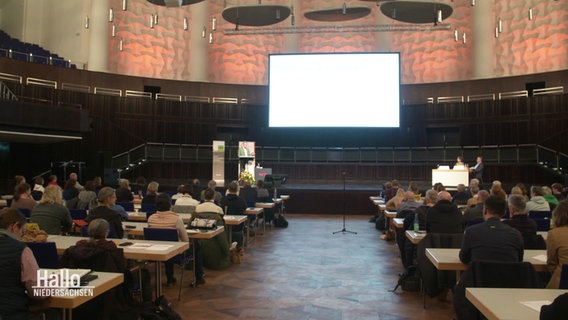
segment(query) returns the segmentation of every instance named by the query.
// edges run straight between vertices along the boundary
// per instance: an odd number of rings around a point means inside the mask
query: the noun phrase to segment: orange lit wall
[[[115,10],[116,37],[109,37],[109,71],[128,75],[192,81],[192,72],[188,63],[192,58],[191,37],[201,37],[201,30],[183,31],[183,17],[192,18],[192,6],[173,8],[155,6],[143,0],[128,0],[128,11]],[[287,35],[224,35],[222,30],[235,27],[221,18],[224,0],[206,0],[209,7],[209,21],[216,16],[218,29],[214,34],[213,43],[207,45],[206,61],[202,62],[208,66],[207,80],[211,82],[239,84],[266,85],[268,54],[286,52],[285,44],[289,36],[296,41],[297,52],[363,52],[378,51],[378,38],[376,32],[314,33]],[[495,60],[487,62],[494,65],[494,77],[500,77],[568,69],[568,7],[563,1],[533,1],[533,20],[528,20],[528,4],[524,1],[504,0],[495,3],[492,22],[501,17],[505,30],[495,40]],[[390,52],[401,52],[402,66],[402,82],[406,84],[456,81],[472,79],[473,70],[473,55],[476,38],[472,25],[472,10],[468,1],[452,1],[454,12],[444,23],[451,24],[451,30],[390,32]],[[321,9],[323,1],[307,0],[301,2],[301,6],[295,8],[297,26],[334,25],[330,23],[310,21],[303,17],[304,12]],[[372,11],[369,16],[352,21],[335,23],[340,26],[379,24],[380,9],[372,2],[356,2],[352,5],[368,5]],[[150,15],[158,13],[159,22],[152,30],[149,25]],[[111,7],[119,9],[122,5],[122,0],[111,0]],[[324,8],[341,7],[343,0],[333,6],[326,0]],[[273,26],[290,26],[289,19]],[[287,1],[276,0],[270,2],[289,6]],[[454,29],[459,30],[459,41],[454,40]],[[123,39],[123,51],[119,51],[119,39]],[[461,36],[465,31],[467,39],[466,43],[462,42]],[[253,4],[257,1],[240,1],[240,4]],[[199,40],[208,41],[209,24],[206,38]],[[230,5],[236,5],[230,1],[226,1]]]

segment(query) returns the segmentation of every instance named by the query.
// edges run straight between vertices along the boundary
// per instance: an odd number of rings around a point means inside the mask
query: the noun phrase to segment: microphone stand
[[[342,233],[346,233],[357,234],[357,232],[347,230],[346,227],[346,172],[342,170],[343,184],[343,227],[341,230],[333,232],[333,234]]]

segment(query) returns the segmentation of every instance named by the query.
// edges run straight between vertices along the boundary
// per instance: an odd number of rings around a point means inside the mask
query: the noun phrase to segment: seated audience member
[[[116,212],[121,216],[121,220],[123,221],[127,221],[129,218],[128,213],[123,206],[120,205],[115,202],[114,204],[109,206],[110,209]],[[98,206],[98,200],[96,205]]]
[[[271,202],[269,190],[265,187],[264,182],[263,180],[259,180],[258,182],[257,180],[257,199],[259,199],[259,202]]]
[[[461,221],[462,215],[458,207],[451,202],[451,196],[449,192],[445,191],[440,191],[437,196],[437,203],[428,210],[426,220],[426,231],[430,233],[463,233],[463,227]]]
[[[25,176],[21,175],[16,175],[14,178],[15,186],[20,185],[18,184],[23,184],[27,182]]]
[[[516,186],[515,186],[511,189],[511,193],[509,194],[513,195],[513,194],[522,196],[523,200],[524,198],[525,204],[528,200],[529,202],[529,199],[520,187]]]
[[[22,234],[23,227],[26,221],[23,215],[16,208],[5,208],[0,211],[0,268],[2,272],[0,279],[0,318],[8,320],[13,319],[29,319],[29,306],[30,298],[35,299],[44,299],[33,295],[33,286],[37,285],[37,275],[38,265],[32,252],[24,243],[19,240]]]
[[[552,189],[551,188],[547,186],[543,186],[542,188],[543,194],[544,199],[548,202],[551,212],[555,208],[559,201],[558,200],[552,193]]]
[[[405,194],[405,198],[398,208],[397,211],[397,216],[398,218],[398,214],[403,212],[404,211],[410,212],[414,212],[416,209],[422,205],[423,204],[417,201],[416,202],[416,198],[414,192],[408,190]]]
[[[134,198],[133,194],[131,190],[130,184],[128,179],[120,179],[119,182],[119,186],[116,190],[116,198],[117,196],[116,202],[122,203],[123,202],[132,202]]]
[[[385,207],[387,211],[388,210],[396,211],[401,204],[405,198],[405,191],[401,188],[397,188],[396,194],[389,200],[385,203]]]
[[[157,182],[153,181],[148,184],[146,194],[142,200],[141,204],[155,204],[156,200],[156,197],[158,193],[159,184]]]
[[[244,186],[240,189],[239,196],[244,199],[247,204],[247,206],[252,207],[254,207],[256,203],[257,197],[257,190],[254,188],[252,188],[251,182],[244,182]]]
[[[77,209],[91,209],[95,207],[96,207],[96,201],[97,195],[95,191],[95,185],[93,181],[89,180],[90,181],[86,181],[85,185],[84,190],[80,191],[78,197]]]
[[[470,180],[467,190],[470,194],[472,196],[474,195],[472,191],[471,193],[471,188],[476,187],[479,189],[477,190],[481,190],[479,183],[479,180],[475,178],[474,178]]]
[[[418,185],[418,183],[414,181],[410,181],[412,182],[409,182],[408,190],[406,191],[410,191],[414,193],[415,195],[416,201],[422,202],[423,201],[421,195]]]
[[[555,298],[551,304],[542,306],[540,311],[539,320],[565,320],[568,313],[568,293],[564,293]]]
[[[500,181],[494,181],[494,183],[491,188],[490,193],[490,195],[498,196],[499,197],[506,201],[507,197],[507,195],[502,186]]]
[[[102,178],[99,176],[93,178],[93,182],[95,186],[95,191],[98,195],[98,191],[102,188]]]
[[[469,263],[473,261],[490,261],[519,262],[523,260],[523,239],[519,231],[501,222],[501,218],[505,213],[507,205],[506,201],[497,196],[489,196],[485,202],[483,215],[485,222],[466,229],[459,255],[460,260],[464,263]],[[469,270],[464,272],[459,283],[456,286],[454,292],[454,305],[456,314],[458,320],[471,319],[477,319],[477,309],[465,298],[465,288],[469,286],[473,285],[473,276]]]
[[[183,185],[183,187],[178,191],[182,195],[178,197],[175,202],[176,206],[197,206],[199,203],[199,201],[193,198],[191,194],[192,194],[192,186],[190,185]]]
[[[90,239],[86,240],[80,240],[74,245],[66,249],[61,259],[61,266],[68,268],[73,268],[90,269],[95,271],[123,273],[125,277],[125,283],[104,293],[73,310],[73,315],[80,319],[137,319],[138,315],[133,305],[128,287],[132,282],[132,277],[127,267],[122,248],[118,248],[113,241],[107,240],[110,228],[108,222],[104,219],[97,218],[92,220],[88,227],[88,235]]]
[[[564,188],[562,184],[558,183],[555,183],[551,185],[552,190],[552,194],[556,197],[558,201],[561,201],[565,199],[564,190]]]
[[[225,214],[230,215],[245,215],[246,213],[247,205],[244,199],[243,199],[238,196],[239,190],[239,186],[236,181],[232,181],[229,185],[227,190],[228,194],[222,199],[220,204],[221,208],[224,208]],[[238,249],[242,248],[243,242],[243,224],[238,225],[232,227],[232,238],[237,241],[237,245]]]
[[[555,227],[548,232],[547,243],[547,262],[548,270],[552,272],[552,276],[547,286],[550,289],[558,289],[559,287],[562,264],[568,264],[568,200],[562,200],[554,210],[552,219]]]
[[[199,179],[196,178],[192,180],[191,189],[191,196],[195,199],[200,199],[202,187]]]
[[[132,185],[131,190],[132,192],[140,197],[142,197],[143,193],[146,191],[147,187],[146,179],[142,176],[140,176],[136,178],[134,185]]]
[[[216,213],[222,216],[224,213],[222,208],[214,203],[214,199],[216,192],[215,190],[208,188],[204,190],[204,202],[196,206],[195,213],[202,213],[209,212]]]
[[[48,181],[47,186],[54,185],[59,187],[59,185],[57,181],[58,179],[56,175],[50,175],[48,179]]]
[[[466,205],[468,208],[476,205],[478,200],[477,199],[479,191],[480,191],[479,186],[475,185],[476,186],[471,186],[467,191],[471,196],[467,201]]]
[[[438,182],[434,184],[432,188],[434,190],[438,193],[442,191],[445,191],[446,190],[444,185],[442,183]]]
[[[424,199],[424,204],[421,206],[415,209],[415,213],[419,214],[418,215],[419,221],[419,229],[422,230],[426,230],[426,225],[427,213],[430,208],[436,204],[437,198],[437,193],[434,189],[429,189],[428,191],[427,189]],[[410,218],[414,220],[414,217],[410,217]]]
[[[148,228],[156,228],[177,229],[179,242],[188,242],[189,240],[182,218],[177,214],[171,211],[170,212],[171,204],[171,198],[165,193],[157,194],[156,201],[156,206],[157,212],[148,218]],[[167,285],[172,285],[177,281],[174,275],[174,264],[170,262],[166,262],[166,271]],[[196,258],[196,284],[204,284],[203,275],[202,262],[201,257]],[[201,250],[197,250],[196,246],[196,256],[201,256]]]
[[[526,211],[530,213],[530,211],[550,211],[550,207],[549,203],[545,200],[543,192],[541,186],[532,186],[531,189],[531,196],[530,200],[526,204]]]
[[[72,220],[68,209],[62,205],[63,202],[61,189],[57,186],[51,185],[45,188],[45,191],[37,206],[35,206],[31,213],[30,222],[38,224],[41,230],[45,231],[51,235],[59,235],[68,232],[72,226]]]
[[[62,193],[63,198],[65,201],[65,206],[68,208],[76,208],[76,206],[78,202],[78,195],[80,191],[75,187],[76,183],[76,180],[69,179],[71,180],[67,180],[64,186]]]
[[[390,183],[391,187],[392,188],[387,188],[384,194],[384,199],[385,203],[386,203],[396,195],[400,186],[400,185],[399,181],[395,179]]]
[[[526,211],[526,203],[522,195],[514,194],[516,195],[510,195],[508,201],[508,206],[510,213],[510,219],[502,222],[518,230],[524,238],[536,235],[537,231],[537,226],[536,222],[528,217],[528,213]]]
[[[390,181],[386,181],[383,186],[383,190],[378,193],[383,197],[383,200],[388,201],[384,198],[386,198],[387,193],[391,192],[388,190],[392,189],[392,182]]]
[[[485,200],[489,197],[489,193],[488,192],[484,190],[480,190],[477,195],[477,203],[476,205],[465,210],[465,211],[462,217],[462,223],[465,225],[472,220],[483,219],[483,212],[484,204]]]
[[[31,187],[26,183],[16,185],[13,199],[11,205],[12,208],[23,209],[27,209],[31,211],[36,205],[36,202],[31,195]]]
[[[203,265],[209,269],[218,270],[222,270],[227,268],[231,264],[229,247],[226,234],[224,230],[222,233],[211,239],[207,239],[199,240],[203,254]],[[196,218],[215,219],[219,225],[224,225],[223,216],[223,210],[218,206],[214,204],[215,190],[208,188],[204,190],[205,192],[205,201],[197,207],[191,218]]]
[[[69,180],[75,180],[75,188],[79,189],[77,190],[80,191],[84,189],[84,188],[79,182],[79,177],[78,179],[77,173],[73,172],[69,174]]]
[[[171,196],[172,201],[173,200],[176,200],[182,196],[183,194],[183,192],[184,184],[179,184],[177,188],[177,193]]]
[[[116,201],[116,197],[114,188],[109,187],[103,187],[99,192],[97,197],[98,203],[97,207],[89,211],[88,215],[85,221],[89,223],[95,219],[102,219],[106,220],[114,231],[117,238],[121,239],[124,235],[124,231],[122,225],[121,216],[118,212],[111,209],[110,206],[115,205]]]
[[[464,184],[458,184],[457,186],[457,190],[453,197],[452,202],[456,204],[457,205],[465,205],[471,196],[469,192],[468,193]]]
[[[222,195],[220,192],[216,191],[215,192],[214,202],[218,204],[221,201]],[[217,184],[215,180],[209,180],[207,189],[208,188],[215,190],[216,190],[216,188]],[[204,195],[205,189],[201,191],[200,198],[201,201],[204,201],[205,199]]]
[[[33,196],[35,194],[42,195],[45,189],[44,184],[44,179],[40,176],[38,176],[35,180],[33,189],[31,193],[32,193]]]

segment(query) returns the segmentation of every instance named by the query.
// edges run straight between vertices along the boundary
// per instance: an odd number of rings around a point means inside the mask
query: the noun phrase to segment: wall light
[[[84,25],[85,29],[89,29],[89,25],[90,23],[89,18],[87,15],[85,18]]]
[[[533,12],[532,8],[529,8],[528,15],[529,20],[532,20],[533,18]]]
[[[109,16],[108,21],[111,22],[113,21],[114,17],[113,9],[111,7],[109,10]]]
[[[206,27],[204,26],[202,30],[202,35],[201,33],[202,38],[205,38],[206,36]]]
[[[123,0],[122,3],[122,10],[125,11],[127,10],[127,0]]]
[[[438,10],[437,13],[437,20],[435,20],[439,23],[441,23],[443,19],[442,12],[442,10]]]
[[[113,23],[112,28],[112,33],[111,31],[112,37],[114,37],[116,36],[116,27]]]
[[[217,28],[216,23],[217,25],[217,20],[214,16],[212,19],[212,31],[216,31],[216,26]]]
[[[119,51],[121,51],[122,53],[123,49],[123,41],[124,40],[120,39],[119,44]]]
[[[154,18],[152,14],[150,17],[149,24],[150,28],[152,28],[153,30],[154,26]]]
[[[183,30],[186,31],[189,29],[188,21],[187,17],[184,17],[183,22]]]
[[[466,35],[465,31],[462,35],[462,41],[465,45],[467,41],[466,37]]]

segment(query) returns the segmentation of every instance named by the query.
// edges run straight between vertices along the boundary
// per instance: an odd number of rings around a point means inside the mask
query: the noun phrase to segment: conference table
[[[459,254],[460,249],[448,248],[426,248],[426,256],[438,270],[442,270],[457,271],[457,278],[459,279],[460,275],[460,271],[465,271],[469,266],[469,265],[460,261]],[[531,263],[537,272],[543,272],[547,271],[546,257],[546,250],[524,250],[523,261]]]
[[[264,213],[264,209],[271,209],[275,207],[276,203],[272,202],[257,202],[255,205],[256,208],[262,208]],[[266,215],[264,215],[263,222],[263,235],[265,234],[266,228]]]
[[[229,246],[232,242],[232,226],[237,225],[244,223],[248,219],[248,215],[224,215],[223,217],[225,225],[228,229],[228,238]],[[247,235],[247,242],[248,240],[248,233]]]
[[[466,298],[489,320],[539,320],[540,306],[552,303],[553,300],[560,295],[568,292],[568,290],[550,289],[528,289],[524,288],[520,289],[506,288],[466,288]]]
[[[164,262],[189,249],[189,242],[157,241],[145,240],[123,239],[112,239],[119,247],[123,249],[125,259],[132,260],[140,260],[155,261],[156,291],[156,298],[162,294],[162,267],[160,262]],[[90,238],[84,237],[54,235],[49,235],[47,241],[50,242],[55,242],[58,254],[62,255],[66,249],[74,245],[80,240],[87,240]],[[120,243],[130,242],[133,245],[124,246],[120,246]]]
[[[92,299],[121,284],[124,282],[124,275],[120,273],[101,272],[95,271],[90,273],[99,277],[89,282],[88,285],[92,291],[93,295],[61,296],[52,296],[48,299],[42,301],[40,305],[45,307],[62,309],[62,320],[72,320],[72,310],[87,302]],[[40,269],[43,270],[55,270],[53,269]]]
[[[406,230],[405,233],[406,238],[410,240],[412,244],[416,245],[426,236],[426,232],[425,231],[421,231],[417,232],[410,230]],[[548,232],[546,231],[537,231],[537,234],[542,236],[545,241],[547,240]]]
[[[128,216],[128,221],[139,222],[146,222],[147,220],[147,216],[146,212],[142,212],[131,211],[127,212]],[[191,221],[192,214],[188,213],[177,213],[182,219],[185,224],[189,223],[190,219]]]
[[[123,222],[124,229],[124,233],[130,237],[144,237],[144,228],[148,228],[148,222]],[[215,229],[211,230],[185,229],[189,238],[198,239],[210,239],[223,232],[224,228],[223,226],[219,226]]]

